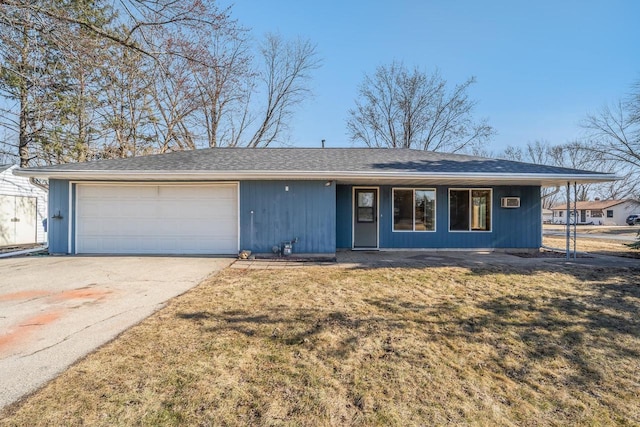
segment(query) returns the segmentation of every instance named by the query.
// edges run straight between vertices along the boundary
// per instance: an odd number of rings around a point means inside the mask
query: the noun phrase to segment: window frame
[[[452,233],[493,233],[493,218],[495,210],[493,205],[494,189],[490,188],[458,187],[449,187],[447,195],[447,205],[448,231]],[[469,207],[468,211],[469,229],[465,230],[451,230],[451,191],[469,191]],[[473,191],[489,191],[489,204],[490,208],[489,221],[489,230],[475,230],[471,228],[472,224],[473,206]]]
[[[606,210],[606,218],[614,218],[614,211],[613,209],[610,209]]]
[[[356,191],[355,193],[358,198],[356,202],[357,208],[355,213],[356,215],[356,221],[359,223],[371,223],[375,222],[376,211],[376,207],[372,199],[371,206],[361,206],[360,193]],[[363,218],[361,214],[364,210],[366,212],[368,211],[370,215]],[[366,191],[369,189],[360,189]],[[375,201],[375,195],[374,198]]]
[[[437,188],[409,187],[392,187],[391,198],[391,224],[393,233],[435,233],[437,230]],[[415,197],[416,191],[433,191],[435,196],[434,198],[433,219],[434,225],[433,230],[415,230]],[[397,190],[412,191],[412,210],[413,214],[412,221],[413,230],[395,230],[395,191]]]

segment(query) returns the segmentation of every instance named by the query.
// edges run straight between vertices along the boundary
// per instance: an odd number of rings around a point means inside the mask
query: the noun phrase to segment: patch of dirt
[[[284,256],[269,254],[256,254],[249,257],[249,260],[263,260],[279,262],[336,262],[336,256],[308,256],[298,255]]]
[[[551,251],[543,250],[538,252],[520,252],[508,253],[511,255],[517,256],[521,258],[555,258],[559,259],[562,258],[566,258],[566,253]],[[591,255],[578,253],[576,258],[594,258]],[[574,254],[571,254],[572,259]]]

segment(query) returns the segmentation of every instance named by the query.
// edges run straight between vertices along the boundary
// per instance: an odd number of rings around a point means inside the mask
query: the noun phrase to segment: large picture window
[[[492,189],[449,189],[449,227],[450,231],[491,231],[491,221]]]
[[[435,189],[393,189],[393,231],[435,231],[435,213],[436,193]]]

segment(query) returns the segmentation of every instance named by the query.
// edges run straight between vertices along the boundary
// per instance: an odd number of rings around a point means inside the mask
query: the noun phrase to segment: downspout
[[[37,181],[34,177],[30,177],[29,180],[30,184],[41,189],[47,193],[47,196],[49,192],[49,187],[42,184]],[[44,230],[44,236],[45,240],[43,249],[48,249],[49,232],[50,222],[47,214],[46,223],[46,227]],[[48,196],[47,197],[47,204],[48,202]],[[47,211],[48,213],[48,208]]]
[[[45,243],[45,244],[38,247],[29,249],[10,252],[2,253],[0,254],[0,258],[5,258],[30,254],[40,252],[47,250],[48,250],[48,243]]]
[[[30,176],[29,181],[30,183],[35,186],[43,190],[48,193],[49,189],[49,187],[39,183],[40,182],[37,182],[35,178],[31,177]]]

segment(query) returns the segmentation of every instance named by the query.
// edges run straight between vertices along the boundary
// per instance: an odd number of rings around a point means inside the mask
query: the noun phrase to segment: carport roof
[[[167,181],[274,179],[295,179],[334,180],[340,183],[361,183],[416,184],[428,182],[432,184],[465,182],[471,185],[559,185],[568,182],[602,182],[616,180],[615,175],[581,170],[456,154],[441,153],[408,149],[358,148],[208,148],[196,150],[175,152],[122,159],[114,159],[22,169],[13,172],[19,175],[43,178],[89,180],[142,180]]]

